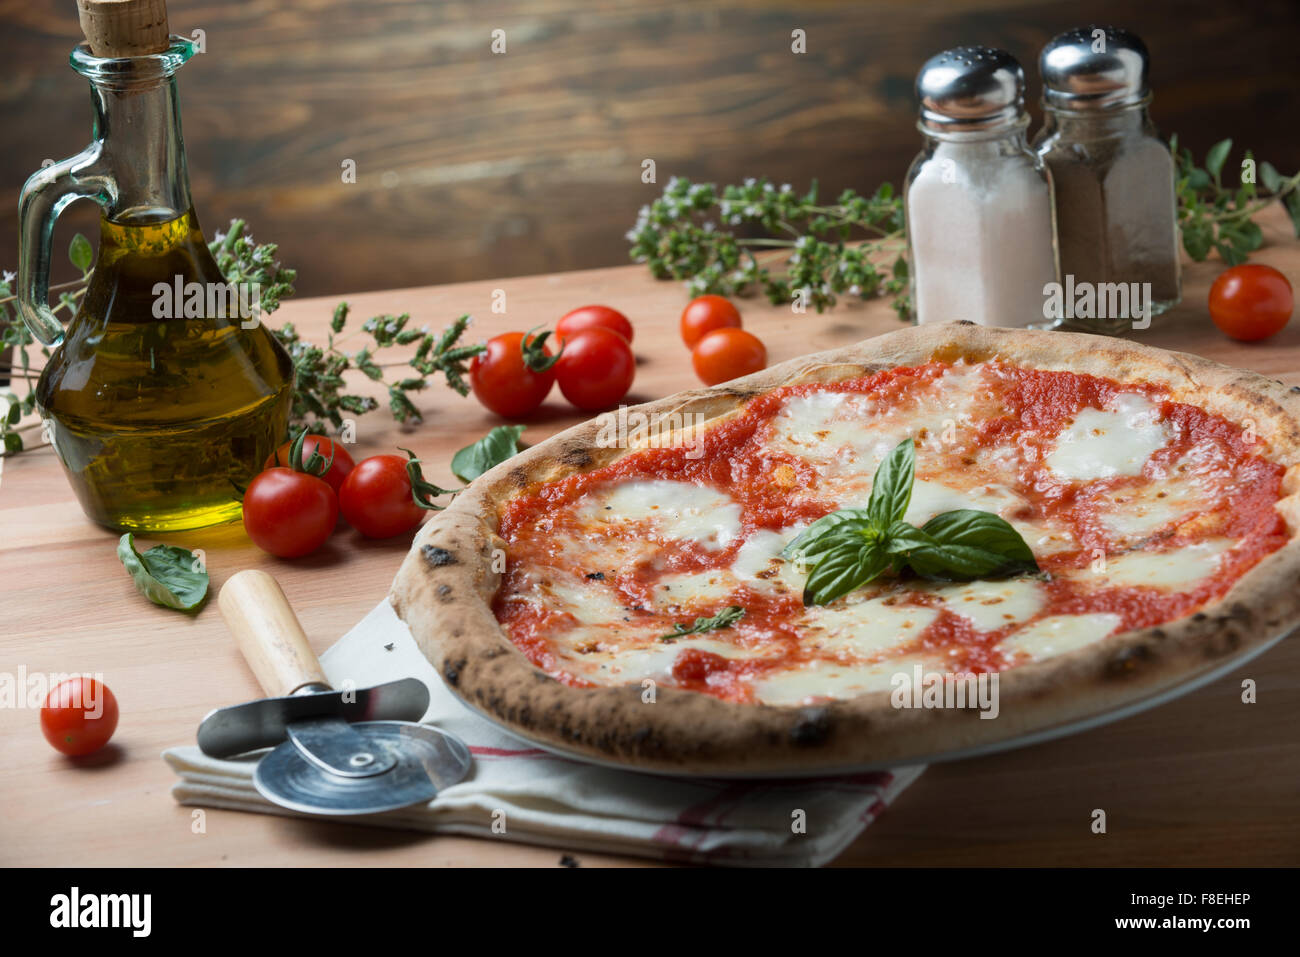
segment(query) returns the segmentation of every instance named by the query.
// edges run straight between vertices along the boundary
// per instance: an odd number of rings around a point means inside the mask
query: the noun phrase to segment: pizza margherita
[[[953,324],[907,330],[782,365],[714,389],[687,393],[622,413],[642,430],[612,429],[609,416],[569,430],[492,470],[422,531],[394,586],[393,602],[447,682],[467,703],[527,737],[576,754],[658,770],[704,773],[797,773],[927,757],[1018,738],[1155,697],[1281,635],[1300,614],[1300,514],[1294,494],[1300,475],[1299,397],[1275,382],[1198,359],[1099,337],[998,330]],[[859,524],[837,539],[840,589],[820,594],[810,584],[817,565],[799,546],[843,517]],[[942,691],[982,675],[997,676],[995,707],[957,706]],[[883,463],[894,471],[906,450],[906,472],[890,475],[896,509],[876,522]],[[981,561],[1007,537],[1033,554],[1018,562]],[[921,686],[938,693],[934,707],[921,706]],[[913,546],[941,559],[907,561]]]

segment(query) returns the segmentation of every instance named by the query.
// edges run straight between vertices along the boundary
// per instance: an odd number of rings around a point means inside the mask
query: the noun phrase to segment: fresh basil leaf
[[[662,642],[668,642],[684,636],[704,633],[731,627],[745,615],[745,609],[740,606],[728,606],[713,616],[696,618],[693,624],[677,623],[671,633],[660,636],[658,640]]]
[[[90,271],[93,259],[93,250],[87,238],[80,233],[76,233],[72,239],[69,248],[69,259],[84,275]]]
[[[525,429],[522,425],[496,426],[485,436],[472,444],[457,451],[451,460],[451,472],[466,485],[496,465],[512,457],[518,450],[518,443]]]
[[[840,509],[819,519],[800,533],[783,549],[781,556],[788,560],[796,560],[801,557],[806,558],[824,551],[844,529],[850,529],[862,533],[874,527],[874,523],[866,509]]]
[[[1213,178],[1218,181],[1232,145],[1232,139],[1225,139],[1213,145],[1209,150],[1206,157],[1206,168]]]
[[[881,541],[865,541],[859,545],[851,543],[827,552],[821,557],[806,580],[802,599],[805,605],[822,605],[827,604],[869,583],[890,568],[891,560]]]
[[[906,562],[913,551],[936,547],[937,542],[930,534],[905,522],[900,521],[894,523],[888,530],[885,541],[887,550],[891,555],[899,558]]]
[[[141,554],[134,549],[132,533],[126,533],[119,540],[117,555],[131,576],[138,590],[155,604],[185,611],[195,610],[204,602],[208,591],[209,576],[195,555],[187,549],[171,545],[157,545]]]
[[[896,446],[876,470],[867,509],[868,514],[876,521],[882,531],[894,522],[902,519],[910,503],[914,481],[915,465],[915,449],[913,439],[907,438]]]
[[[969,578],[987,575],[997,572],[1037,571],[1038,567],[1031,550],[1020,535],[1009,523],[992,513],[968,509],[940,513],[921,528],[935,543],[914,548],[908,554],[907,563],[914,571],[926,577],[956,577]]]

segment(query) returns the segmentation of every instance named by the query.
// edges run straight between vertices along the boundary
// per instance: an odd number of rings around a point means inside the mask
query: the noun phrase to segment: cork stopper
[[[107,58],[133,57],[165,52],[170,46],[165,0],[77,0],[80,24],[93,56]]]

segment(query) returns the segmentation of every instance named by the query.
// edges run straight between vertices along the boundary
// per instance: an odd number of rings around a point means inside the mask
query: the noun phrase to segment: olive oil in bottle
[[[242,491],[284,435],[292,399],[293,369],[289,355],[252,312],[258,290],[227,285],[207,246],[192,209],[174,74],[195,52],[191,40],[168,35],[163,0],[77,0],[87,41],[72,51],[72,66],[90,81],[94,110],[93,143],[79,154],[32,175],[20,198],[19,312],[36,338],[55,349],[37,384],[36,398],[51,440],[87,516],[104,525],[127,530],[178,530],[231,521],[240,516]],[[57,213],[75,198],[91,198],[102,207],[100,242],[92,276],[79,308],[65,331],[47,305],[51,235]]]
[[[115,528],[159,530],[193,528],[239,518],[241,493],[286,430],[293,369],[286,353],[264,329],[242,330],[240,313],[219,302],[227,316],[185,317],[185,297],[171,296],[170,289],[221,290],[225,283],[190,210],[175,218],[164,211],[139,211],[101,222],[99,251],[92,278],[79,310],[37,384],[37,402],[82,508],[93,520]],[[159,283],[169,288],[170,303],[160,298]],[[173,314],[156,319],[155,310]]]

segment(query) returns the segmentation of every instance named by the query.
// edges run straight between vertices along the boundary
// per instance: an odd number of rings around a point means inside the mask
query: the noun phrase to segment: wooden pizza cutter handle
[[[275,578],[263,571],[250,569],[236,573],[222,586],[218,601],[221,612],[248,664],[266,693],[271,696],[288,696],[303,690],[320,690],[329,688],[329,683],[292,608]]]

